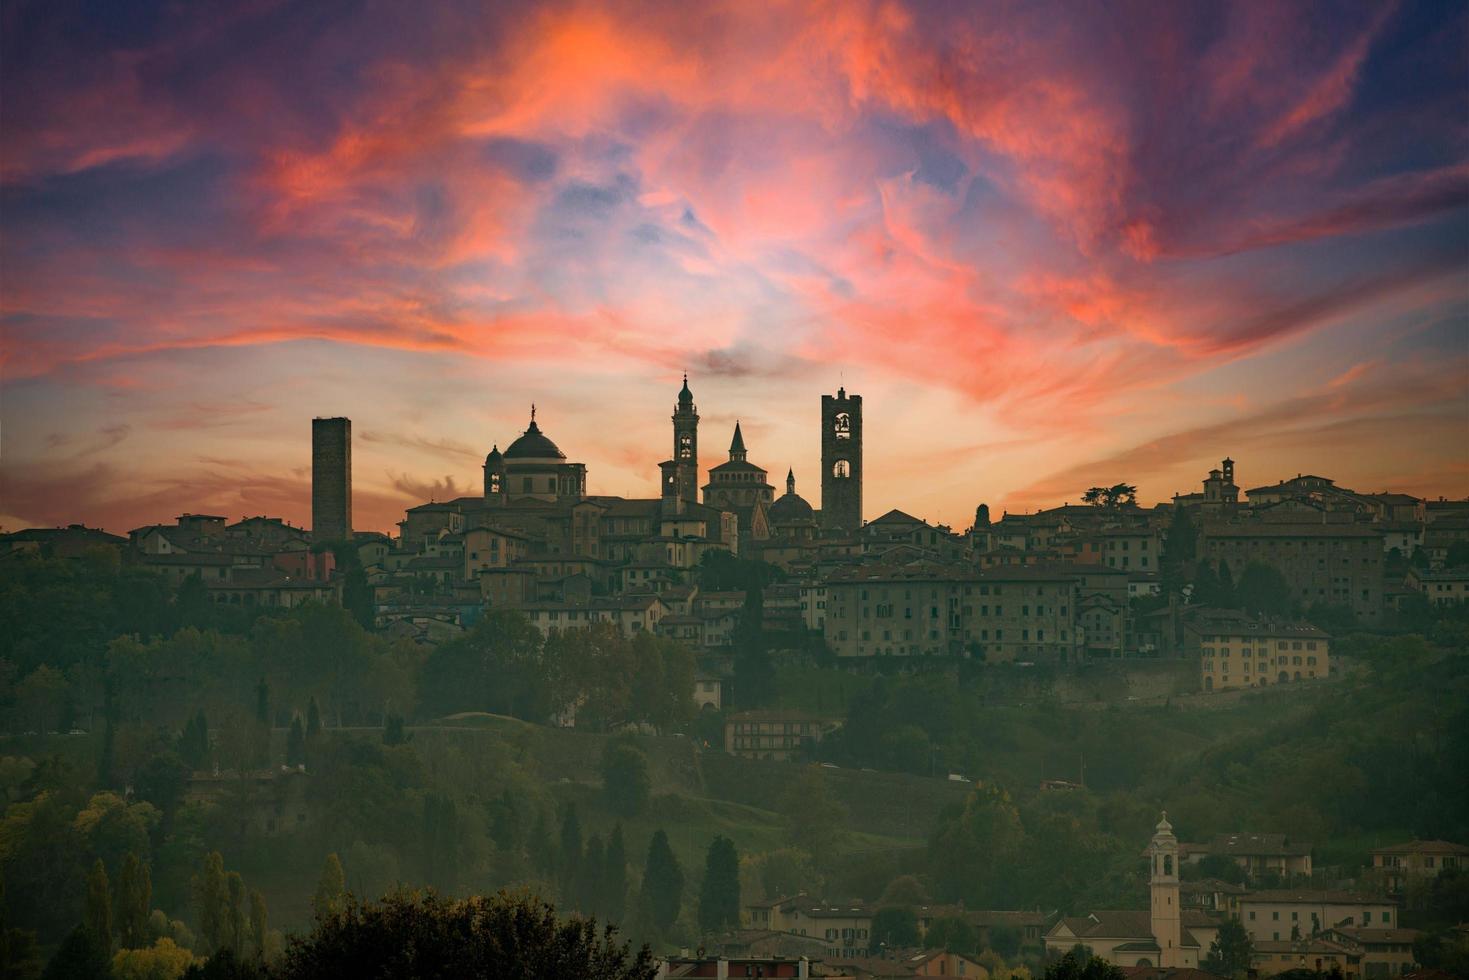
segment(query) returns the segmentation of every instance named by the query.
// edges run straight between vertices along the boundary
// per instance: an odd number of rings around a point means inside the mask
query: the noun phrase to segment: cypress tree
[[[548,827],[544,811],[538,810],[528,843],[528,855],[533,868],[549,880],[554,877],[556,869],[556,857],[554,847]]]
[[[325,919],[343,910],[345,895],[345,878],[343,868],[338,856],[334,851],[326,857],[321,876],[313,900],[313,909],[318,919]]]
[[[593,834],[588,840],[578,875],[577,902],[580,909],[586,915],[602,918],[604,914],[600,904],[603,886],[602,879],[605,858],[602,842],[598,835]]]
[[[707,935],[739,926],[739,858],[733,842],[722,836],[715,836],[706,852],[706,863],[698,904],[698,919],[701,930]]]
[[[266,952],[267,938],[269,930],[268,913],[265,899],[258,890],[251,890],[250,894],[249,911],[250,934],[252,943],[252,950],[255,955],[263,958]]]
[[[661,933],[666,933],[677,919],[681,905],[685,881],[684,874],[663,830],[659,828],[650,839],[641,890],[651,913],[654,927]]]
[[[316,699],[313,695],[309,700],[307,717],[306,734],[309,739],[319,734],[322,727],[320,712]]]
[[[607,845],[604,870],[601,877],[603,894],[600,903],[603,917],[610,923],[617,924],[624,918],[627,884],[626,868],[627,864],[622,826],[619,822],[614,828]]]
[[[559,874],[559,894],[564,902],[576,902],[576,886],[580,872],[583,854],[582,835],[579,820],[574,803],[568,803],[563,810],[558,854]]]

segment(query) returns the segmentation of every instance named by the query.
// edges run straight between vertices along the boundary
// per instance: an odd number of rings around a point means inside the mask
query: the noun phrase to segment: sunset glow
[[[797,483],[817,505],[819,396],[843,385],[865,397],[866,517],[895,507],[964,528],[982,501],[997,514],[1076,501],[1088,486],[1134,483],[1144,503],[1194,489],[1219,458],[1233,457],[1244,488],[1314,471],[1356,490],[1469,495],[1469,13],[1462,5],[1309,3],[998,4],[796,3],[290,4],[267,2],[58,9],[49,3],[4,5],[0,158],[0,315],[4,333],[0,521],[7,528],[81,521],[116,532],[192,510],[309,521],[311,416],[352,418],[356,528],[386,530],[422,500],[478,492],[484,453],[521,433],[535,401],[541,428],[588,471],[591,493],[654,497],[682,372],[698,398],[705,467],[720,462],[737,418],[753,461]]]

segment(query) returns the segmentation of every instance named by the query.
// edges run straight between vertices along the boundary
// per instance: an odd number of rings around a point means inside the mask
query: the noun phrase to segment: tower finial
[[[534,423],[536,419],[536,407],[534,403],[532,403],[531,408],[531,421]]]

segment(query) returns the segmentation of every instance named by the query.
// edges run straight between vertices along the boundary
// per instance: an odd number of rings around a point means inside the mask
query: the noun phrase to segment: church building
[[[533,404],[528,428],[502,454],[496,445],[487,456],[484,466],[484,498],[487,506],[501,506],[510,499],[534,498],[550,502],[577,500],[586,497],[587,471],[584,464],[570,462],[552,440],[542,433],[536,421],[536,410]]]
[[[739,539],[742,547],[770,538],[768,509],[774,498],[774,488],[769,484],[767,471],[748,461],[740,424],[737,420],[729,452],[729,460],[709,470],[709,481],[703,489],[704,505],[734,512],[738,520]]]

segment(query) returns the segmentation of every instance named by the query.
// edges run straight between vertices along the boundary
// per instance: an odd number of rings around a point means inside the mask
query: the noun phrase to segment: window
[[[851,432],[851,422],[850,415],[845,412],[840,412],[835,415],[833,422],[833,431],[836,438],[841,439],[846,439],[850,438]]]
[[[833,475],[837,478],[848,478],[850,475],[850,469],[848,461],[844,460],[837,460],[833,467]]]

